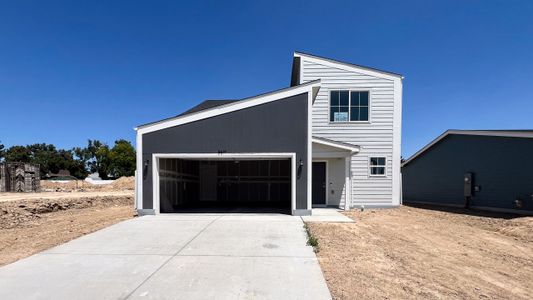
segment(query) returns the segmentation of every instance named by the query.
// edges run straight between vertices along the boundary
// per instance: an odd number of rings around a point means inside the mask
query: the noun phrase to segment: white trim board
[[[144,170],[142,154],[143,153],[142,144],[142,135],[137,131],[136,140],[136,178],[135,193],[136,197],[135,202],[135,209],[143,209],[143,188]]]
[[[449,135],[453,134],[458,135],[488,136],[499,137],[505,137],[528,138],[533,138],[533,130],[529,131],[497,130],[447,130],[442,134],[421,149],[414,154],[403,163],[402,167],[406,165],[419,156],[434,145]]]
[[[314,99],[320,87],[320,79],[318,79],[304,84],[257,96],[230,103],[190,114],[173,118],[150,124],[142,125],[134,129],[140,134],[144,134],[200,120],[239,110],[267,103],[305,93],[307,93]]]
[[[203,159],[207,158],[214,159],[251,158],[265,158],[269,159],[280,158],[291,158],[291,213],[296,210],[296,175],[297,177],[296,153],[292,152],[276,152],[272,153],[221,153],[223,154],[215,153],[156,153],[152,154],[152,201],[155,214],[160,214],[160,194],[159,187],[160,189],[159,178],[159,158],[176,158],[199,159]],[[308,209],[312,209],[309,206]]]
[[[312,137],[312,143],[315,143],[323,145],[340,149],[350,151],[352,154],[360,151],[360,147],[355,145],[351,146],[345,143],[342,143],[334,141],[316,137]]]

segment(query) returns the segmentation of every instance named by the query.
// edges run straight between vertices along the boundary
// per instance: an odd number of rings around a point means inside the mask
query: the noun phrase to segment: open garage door
[[[245,158],[204,159],[192,158],[160,158],[158,163],[159,169],[159,201],[161,213],[196,212],[272,212],[291,213],[291,190],[292,184],[291,159]]]

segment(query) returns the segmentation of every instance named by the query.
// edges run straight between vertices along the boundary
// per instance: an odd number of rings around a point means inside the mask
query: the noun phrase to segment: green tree
[[[58,156],[57,150],[55,146],[50,144],[40,143],[42,144],[34,144],[26,146],[27,149],[30,153],[30,162],[36,164],[40,164],[40,171],[41,177],[45,177],[48,173],[56,173],[63,168],[64,163],[61,162]]]
[[[116,141],[113,147],[109,152],[110,167],[111,175],[116,178],[124,176],[133,176],[135,172],[136,164],[136,157],[135,150],[129,141],[121,139]]]
[[[106,144],[98,140],[88,140],[87,147],[83,148],[74,148],[73,151],[78,158],[86,165],[90,173],[98,172],[100,178],[104,179],[108,179],[110,173],[110,169],[109,148]]]
[[[12,146],[5,151],[5,161],[8,162],[18,162],[29,163],[31,160],[31,152],[27,147],[21,146]]]

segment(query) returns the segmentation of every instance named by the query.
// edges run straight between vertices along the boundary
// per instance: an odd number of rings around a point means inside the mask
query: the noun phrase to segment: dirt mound
[[[41,190],[46,191],[66,192],[73,191],[87,191],[100,190],[109,191],[130,190],[134,190],[135,184],[135,176],[129,177],[122,177],[108,184],[94,184],[90,182],[82,180],[61,181],[41,180]]]
[[[133,208],[133,196],[96,196],[98,197],[86,198],[40,199],[0,202],[0,229],[7,229],[20,226],[27,222],[41,218],[43,214],[65,210],[74,209],[80,209],[92,207],[105,207],[131,205]]]
[[[78,181],[54,181],[56,182],[49,180],[41,180],[40,183],[42,192],[43,191],[70,191],[79,189],[84,187],[83,186],[84,182],[80,180]]]
[[[498,233],[499,232],[505,235],[513,237],[530,242],[533,242],[533,217],[522,217],[517,219],[508,220],[504,223],[502,227],[498,229]]]
[[[112,183],[109,185],[103,185],[102,187],[103,189],[122,190],[134,190],[135,186],[135,177],[131,176],[132,177],[122,177],[116,180]]]

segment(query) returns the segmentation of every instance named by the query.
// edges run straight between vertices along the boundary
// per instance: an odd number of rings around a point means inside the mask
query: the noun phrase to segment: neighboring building
[[[35,192],[40,190],[40,167],[38,164],[20,163],[0,163],[0,192]]]
[[[291,87],[239,100],[209,100],[175,117],[137,127],[137,166],[136,207],[142,213],[178,212],[185,209],[199,207],[213,209],[244,206],[278,208],[296,215],[311,214],[313,207],[332,206],[347,209],[363,205],[369,207],[394,207],[400,205],[400,158],[401,134],[402,79],[401,75],[297,52],[293,56]]]
[[[402,164],[403,186],[403,202],[412,202],[463,207],[468,206],[473,208],[506,212],[533,213],[533,146],[533,130],[449,130],[419,151]]]

